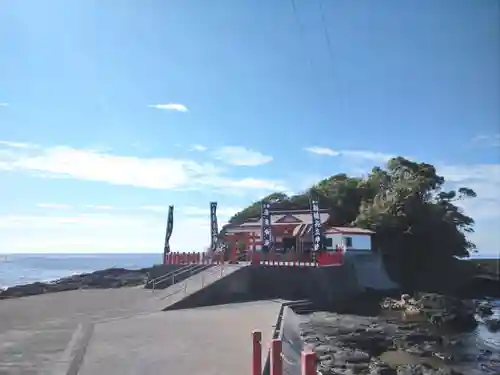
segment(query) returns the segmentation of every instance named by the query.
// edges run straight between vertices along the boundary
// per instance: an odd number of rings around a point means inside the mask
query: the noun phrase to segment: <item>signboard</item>
[[[323,239],[322,232],[322,225],[321,221],[319,205],[319,201],[315,198],[311,197],[310,202],[310,208],[312,216],[312,230],[313,252],[313,256],[315,256],[314,254],[322,249],[323,249],[323,245],[322,240]]]
[[[262,240],[262,252],[269,252],[271,245],[271,225],[270,202],[262,202],[261,216],[262,222],[261,229],[262,227],[262,232],[261,236]]]
[[[164,258],[165,260],[165,255],[170,252],[170,248],[169,241],[173,231],[173,213],[174,207],[175,206],[171,205],[169,206],[168,215],[165,240],[164,251]]]
[[[217,211],[217,202],[211,202],[210,205],[210,217],[211,239],[211,250],[215,252],[217,246],[218,240],[218,227],[216,209]]]

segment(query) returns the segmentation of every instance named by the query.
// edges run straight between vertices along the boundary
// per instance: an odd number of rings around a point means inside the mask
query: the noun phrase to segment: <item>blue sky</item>
[[[302,0],[292,0],[216,0],[209,2],[198,0],[100,1],[96,0],[50,1],[4,0],[0,2],[0,224],[0,252],[162,251],[167,204],[176,204],[176,220],[172,243],[173,249],[200,250],[209,243],[208,201],[218,200],[220,221],[270,191],[298,192],[320,178],[340,172],[360,175],[396,154],[435,164],[453,186],[465,185],[475,189],[480,197],[463,206],[477,221],[477,231],[472,237],[483,253],[496,254],[500,249],[500,147],[500,2],[491,0],[439,0],[378,1]]]

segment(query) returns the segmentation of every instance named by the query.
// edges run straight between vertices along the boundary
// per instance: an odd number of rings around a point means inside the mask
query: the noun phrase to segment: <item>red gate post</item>
[[[310,349],[304,349],[301,354],[301,375],[316,375],[316,356],[314,352]]]
[[[262,346],[261,342],[262,338],[262,334],[261,331],[254,330],[252,333],[252,375],[262,375]]]
[[[237,254],[236,256],[237,250],[237,241],[235,240],[233,244],[232,250],[232,254],[231,259],[232,257],[232,262],[235,263],[237,258]]]
[[[278,339],[273,339],[271,343],[270,370],[270,375],[283,375],[282,356],[281,357],[282,351],[282,342]]]

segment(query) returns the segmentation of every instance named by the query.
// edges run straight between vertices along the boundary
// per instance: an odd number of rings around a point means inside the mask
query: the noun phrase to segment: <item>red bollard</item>
[[[282,351],[282,344],[280,340],[278,339],[273,339],[271,342],[271,346],[270,351],[271,349],[270,362],[270,375],[283,375],[282,356],[281,357]]]
[[[262,346],[261,342],[262,338],[262,334],[261,331],[254,330],[252,333],[252,375],[262,375]]]
[[[310,349],[306,349],[302,351],[301,356],[301,375],[316,375],[316,356],[314,352]]]

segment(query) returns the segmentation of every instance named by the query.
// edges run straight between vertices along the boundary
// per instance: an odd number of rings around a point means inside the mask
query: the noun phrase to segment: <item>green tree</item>
[[[423,267],[430,262],[442,262],[456,257],[466,257],[475,249],[475,245],[468,240],[466,234],[473,232],[474,221],[455,203],[476,196],[473,190],[463,187],[456,190],[445,190],[445,179],[439,175],[433,165],[414,162],[401,157],[390,159],[385,168],[375,167],[365,179],[350,177],[345,174],[337,174],[320,181],[303,193],[291,196],[279,192],[271,194],[255,202],[231,218],[230,224],[238,224],[252,217],[259,218],[262,200],[271,202],[271,209],[309,209],[309,195],[318,196],[321,208],[329,209],[330,213],[329,225],[340,226],[354,225],[375,231],[375,245],[400,272],[401,277],[406,276],[411,277],[414,271]]]

